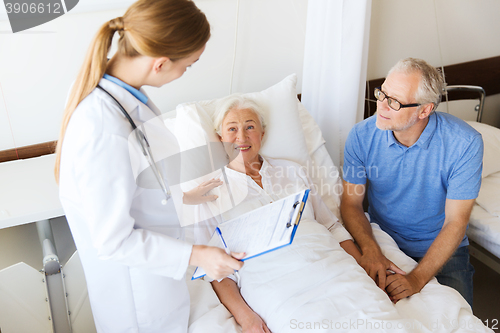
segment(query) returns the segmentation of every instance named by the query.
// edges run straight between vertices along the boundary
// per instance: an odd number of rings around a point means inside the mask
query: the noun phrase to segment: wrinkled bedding
[[[247,302],[266,322],[272,332],[469,332],[491,332],[473,315],[467,302],[453,289],[439,284],[434,278],[421,292],[401,301],[394,306],[383,291],[378,288],[351,256],[344,252],[340,246],[326,229],[315,221],[303,220],[291,245],[246,262],[240,273],[241,293]],[[241,328],[236,323],[233,317],[218,300],[209,283],[202,280],[188,281],[191,297],[190,333],[203,332],[240,332]],[[395,242],[375,224],[372,224],[375,236],[386,256],[404,270],[408,272],[417,264],[399,250]]]

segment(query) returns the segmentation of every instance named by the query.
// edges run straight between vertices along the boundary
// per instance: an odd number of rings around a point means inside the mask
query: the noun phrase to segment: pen
[[[231,256],[230,251],[225,242],[222,236],[222,234],[219,228],[220,227],[216,227],[216,231],[219,236],[220,239],[224,247],[225,251],[229,256],[230,254]]]
[[[231,252],[227,246],[227,245],[224,240],[222,236],[222,234],[219,228],[220,227],[216,227],[216,231],[224,247],[226,254],[229,254],[227,255],[231,256]],[[238,271],[235,270],[234,273],[238,280],[240,279],[238,272]],[[218,281],[219,282],[222,280]]]

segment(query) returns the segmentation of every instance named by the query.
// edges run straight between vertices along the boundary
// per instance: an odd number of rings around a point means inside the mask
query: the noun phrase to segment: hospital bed
[[[446,87],[447,94],[451,93],[460,92],[464,93],[459,100],[452,98],[455,101],[449,103],[462,103],[464,99],[473,100],[466,102],[469,107],[477,103],[474,107],[472,112],[465,113],[466,108],[456,114],[456,109],[460,109],[458,105],[450,106],[449,112],[465,120],[482,135],[484,143],[483,170],[482,175],[482,184],[480,192],[472,211],[467,232],[469,238],[470,244],[469,248],[470,254],[500,274],[500,164],[497,157],[500,156],[500,129],[481,123],[484,105],[485,95],[485,91],[482,87],[466,85],[454,85]],[[445,94],[445,100],[449,99]]]
[[[500,153],[500,129],[484,124],[476,122],[467,122],[473,127],[482,134],[484,145],[484,149],[482,181],[480,192],[472,211],[467,232],[467,234],[471,242],[469,253],[500,274],[500,163],[499,159]]]
[[[266,137],[261,150],[263,156],[289,159],[305,166],[314,183],[320,191],[325,202],[335,215],[339,216],[341,178],[336,168],[326,150],[320,129],[303,105],[296,99],[295,76],[290,76],[274,86],[260,93],[249,94],[249,96],[268,104],[269,116]],[[470,308],[465,301],[455,290],[441,285],[433,278],[421,292],[399,302],[394,306],[395,312],[387,315],[387,321],[402,319],[402,323],[408,331],[459,332],[481,332],[490,330],[482,325],[481,321],[473,315]],[[241,332],[240,328],[226,308],[220,303],[209,283],[201,279],[191,280],[192,268],[186,276],[191,298],[190,333],[207,333]],[[209,123],[216,101],[203,101],[181,105],[177,109],[177,127],[191,129],[189,141],[194,137],[209,141],[214,140],[213,126]],[[385,255],[404,270],[410,271],[417,263],[400,251],[393,239],[376,225],[372,224],[375,236]],[[332,300],[331,313],[347,305],[352,298],[361,299],[366,298],[364,287],[354,290],[349,289],[350,282],[333,281],[324,291],[329,293],[334,287],[343,290]],[[339,327],[332,329],[333,324],[346,318],[325,317],[326,323],[290,322],[290,327],[283,327],[282,332],[312,331],[317,332],[339,331]],[[335,264],[341,271],[349,271],[353,269],[348,263],[340,262]],[[307,325],[316,325],[316,330],[307,329]],[[308,318],[307,309],[300,316]],[[375,306],[370,311],[382,311]],[[265,295],[261,302],[267,302]],[[286,251],[286,247],[277,251]],[[380,326],[378,331],[385,331]],[[312,319],[316,314],[310,313]],[[365,327],[365,331],[374,331],[369,329]],[[367,284],[374,282],[368,279]],[[190,228],[186,228],[188,236]],[[363,332],[363,327],[357,327]]]
[[[39,333],[56,332],[91,333],[95,331],[83,270],[64,216],[64,212],[59,201],[58,188],[53,175],[53,169],[55,162],[55,154],[50,154],[33,158],[16,160],[0,163],[0,332],[5,333]]]
[[[59,201],[58,188],[53,175],[53,169],[55,162],[55,154],[50,154],[39,157],[9,161],[0,164],[0,252],[2,256],[0,260],[0,330],[4,333],[72,332],[91,333],[95,331],[83,270],[64,216],[64,212]]]

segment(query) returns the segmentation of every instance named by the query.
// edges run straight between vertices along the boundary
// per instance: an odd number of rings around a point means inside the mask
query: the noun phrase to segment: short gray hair
[[[229,112],[234,109],[240,109],[238,110],[248,109],[252,110],[258,116],[261,126],[264,132],[266,125],[266,111],[263,106],[258,103],[254,100],[248,97],[244,97],[243,95],[239,94],[233,94],[221,100],[217,104],[216,109],[213,115],[213,120],[214,126],[216,131],[219,136],[221,135],[222,125],[224,119]]]
[[[417,72],[421,74],[421,78],[415,97],[416,102],[422,104],[433,103],[434,105],[433,111],[435,110],[441,101],[444,84],[444,80],[440,71],[434,67],[430,65],[425,61],[421,59],[409,58],[401,60],[391,68],[388,74],[389,75],[393,72],[399,72],[407,74],[411,74]]]

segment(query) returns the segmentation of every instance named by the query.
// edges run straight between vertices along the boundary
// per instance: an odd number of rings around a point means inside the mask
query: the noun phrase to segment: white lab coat
[[[145,189],[136,185],[129,157],[128,137],[131,132],[131,126],[112,99],[102,91],[96,89],[78,105],[68,125],[62,149],[60,175],[60,198],[83,265],[93,314],[98,332],[187,332],[189,312],[189,295],[184,278],[193,246],[183,241],[183,235],[172,201],[163,206],[160,201],[165,198],[161,190]],[[147,107],[126,90],[112,82],[102,78],[100,85],[113,95],[124,107],[138,126],[142,123],[160,114],[159,110],[148,100]]]

